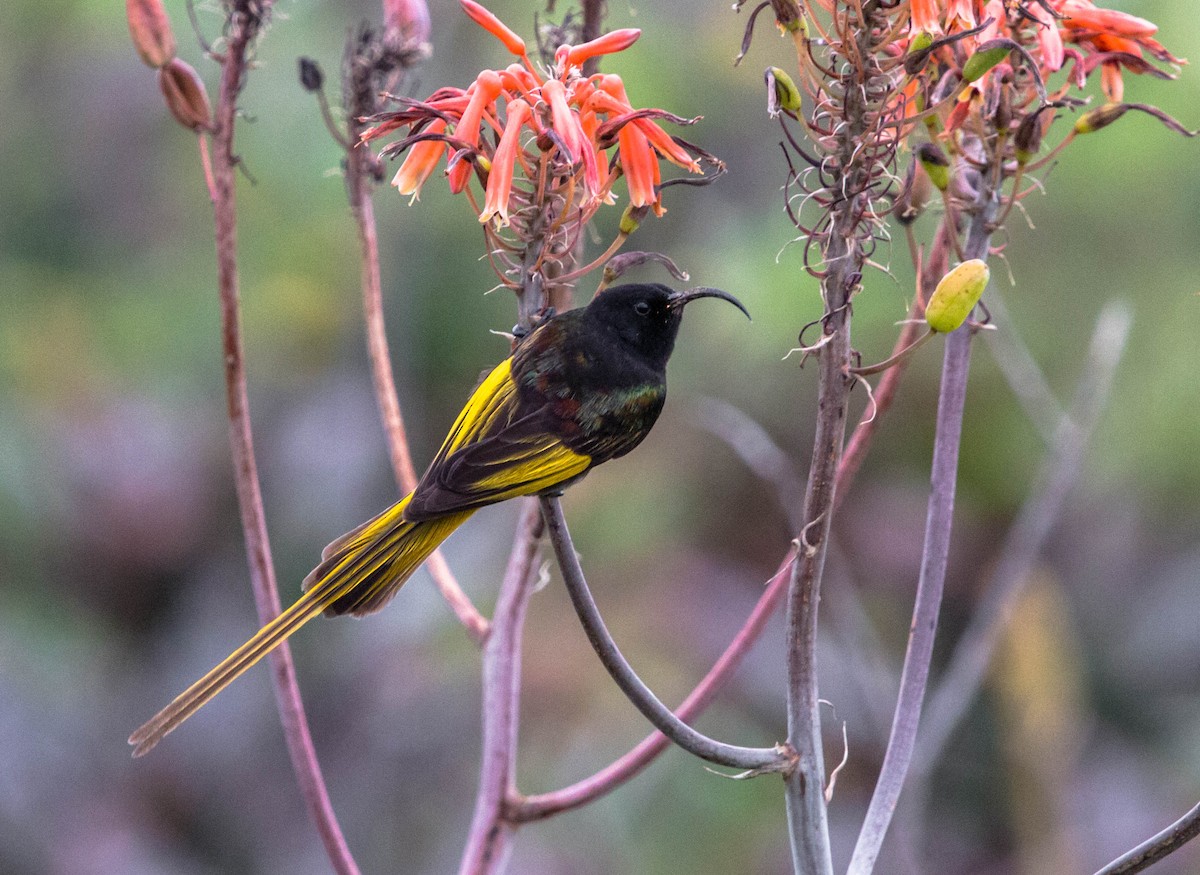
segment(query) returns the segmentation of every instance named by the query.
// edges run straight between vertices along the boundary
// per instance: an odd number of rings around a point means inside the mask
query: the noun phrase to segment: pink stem
[[[237,494],[246,543],[251,581],[260,622],[264,625],[280,613],[281,608],[270,550],[252,437],[240,327],[237,258],[235,180],[237,160],[232,150],[238,96],[245,76],[247,48],[258,32],[258,19],[233,10],[228,26],[228,47],[224,55],[214,134],[211,176],[228,413]],[[359,871],[335,818],[308,727],[289,647],[285,643],[271,652],[272,679],[289,754],[305,802],[335,871],[341,875],[356,875]]]

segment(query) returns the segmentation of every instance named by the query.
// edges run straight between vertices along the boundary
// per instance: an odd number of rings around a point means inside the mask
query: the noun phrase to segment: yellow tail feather
[[[298,600],[128,737],[135,757],[143,755],[233,681],[319,613],[364,615],[382,607],[442,541],[469,517],[473,511],[460,512],[416,524],[403,519],[403,511],[408,502],[407,497],[387,511],[330,544],[322,554],[323,561],[304,581],[305,590]]]

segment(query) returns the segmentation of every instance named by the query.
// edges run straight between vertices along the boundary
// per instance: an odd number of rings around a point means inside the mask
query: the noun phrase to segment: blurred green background
[[[0,6],[0,810],[0,871],[7,873],[319,873],[328,869],[289,769],[265,669],[252,671],[145,760],[130,761],[125,735],[255,628],[227,448],[210,209],[191,137],[165,113],[154,76],[132,52],[120,3],[11,1]],[[1200,796],[1200,382],[1195,377],[1200,319],[1200,148],[1138,114],[1070,148],[1021,218],[994,273],[1013,321],[1062,399],[1074,389],[1097,313],[1110,299],[1128,301],[1136,321],[1109,406],[990,683],[933,778],[925,818],[907,795],[879,872],[1089,872],[1175,818]],[[609,27],[643,27],[640,44],[605,67],[624,76],[634,102],[706,118],[688,136],[727,160],[731,172],[710,189],[671,188],[665,218],[645,222],[632,245],[669,253],[699,282],[735,292],[755,315],[751,325],[719,306],[691,308],[671,370],[671,402],[646,445],[572,490],[565,503],[598,600],[627,655],[667,702],[683,697],[740,625],[792,536],[775,496],[704,423],[708,397],[733,405],[760,424],[803,473],[810,444],[815,370],[783,357],[820,305],[782,210],[780,132],[766,117],[760,70],[790,59],[766,21],[744,65],[732,68],[745,20],[723,3],[610,3]],[[334,148],[295,73],[298,55],[315,56],[334,79],[348,29],[379,14],[374,3],[280,3],[243,97],[238,147],[256,183],[239,185],[242,284],[251,399],[268,520],[285,603],[328,541],[396,498],[370,387],[361,322],[356,243]],[[347,838],[365,872],[440,873],[455,869],[474,799],[479,742],[479,657],[421,572],[387,611],[365,621],[316,621],[293,641],[318,749]],[[933,344],[918,358],[835,527],[839,545],[829,569],[822,665],[830,763],[839,760],[844,719],[851,751],[830,811],[836,860],[847,860],[887,735],[870,714],[891,709],[916,577],[940,355]],[[429,459],[478,373],[504,355],[514,302],[492,286],[475,217],[434,178],[412,208],[390,190],[377,194],[386,303],[395,366],[418,467]],[[614,796],[520,833],[511,873],[777,873],[788,869],[779,781],[725,782],[673,751]],[[545,791],[589,774],[641,738],[647,727],[602,674],[557,582],[535,597],[526,638],[520,787]],[[966,620],[1044,449],[983,343],[974,360],[940,660]],[[783,650],[778,620],[701,726],[726,739],[766,745],[783,735]],[[432,0],[434,55],[411,90],[422,95],[509,59],[448,0]],[[855,343],[868,361],[886,356],[913,286],[904,245],[879,250],[895,275],[871,274],[856,304]],[[470,594],[490,610],[515,520],[513,506],[481,513],[448,543],[448,556]],[[1190,4],[1128,0],[1120,8],[1158,22],[1163,43],[1181,56],[1200,55],[1200,23]],[[1129,79],[1126,98],[1156,104],[1198,127],[1200,78],[1188,67],[1176,83]],[[168,3],[181,51],[215,89],[215,65],[200,58],[181,2]],[[538,4],[495,0],[493,9],[527,35]],[[1200,853],[1188,849],[1154,871],[1196,872]],[[847,651],[872,620],[880,652]],[[220,18],[202,6],[200,22],[212,37]]]

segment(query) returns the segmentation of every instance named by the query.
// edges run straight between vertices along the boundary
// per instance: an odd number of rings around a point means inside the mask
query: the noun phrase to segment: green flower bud
[[[625,209],[619,222],[619,229],[620,233],[628,236],[638,229],[641,222],[649,211],[650,205],[638,206],[629,205]]]
[[[990,272],[986,263],[979,259],[970,259],[960,264],[944,276],[938,284],[926,307],[926,321],[934,331],[942,333],[952,332],[962,325],[979,300],[989,281]]]
[[[916,155],[933,185],[941,191],[945,191],[949,187],[950,177],[950,161],[937,143],[925,142],[917,150]]]
[[[964,82],[969,83],[976,81],[993,68],[1005,60],[1013,47],[1013,41],[1005,39],[998,39],[986,42],[979,46],[975,53],[963,64],[962,77]]]
[[[917,35],[910,40],[908,47],[910,53],[920,52],[930,47],[933,42],[933,35],[925,31],[920,31]]]
[[[1130,107],[1123,103],[1109,103],[1083,114],[1075,123],[1073,131],[1077,134],[1085,134],[1097,131],[1113,123],[1126,113]]]
[[[768,90],[768,113],[772,118],[777,117],[781,110],[794,114],[800,111],[802,103],[801,94],[795,83],[787,72],[777,67],[768,67],[764,74]]]

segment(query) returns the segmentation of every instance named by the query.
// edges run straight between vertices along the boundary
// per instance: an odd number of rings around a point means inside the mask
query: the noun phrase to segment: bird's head
[[[586,317],[617,337],[619,341],[654,363],[664,366],[672,351],[681,321],[683,309],[688,302],[703,297],[713,297],[728,301],[749,317],[745,307],[733,296],[721,290],[703,287],[677,291],[658,283],[614,286],[602,292],[588,304]]]

